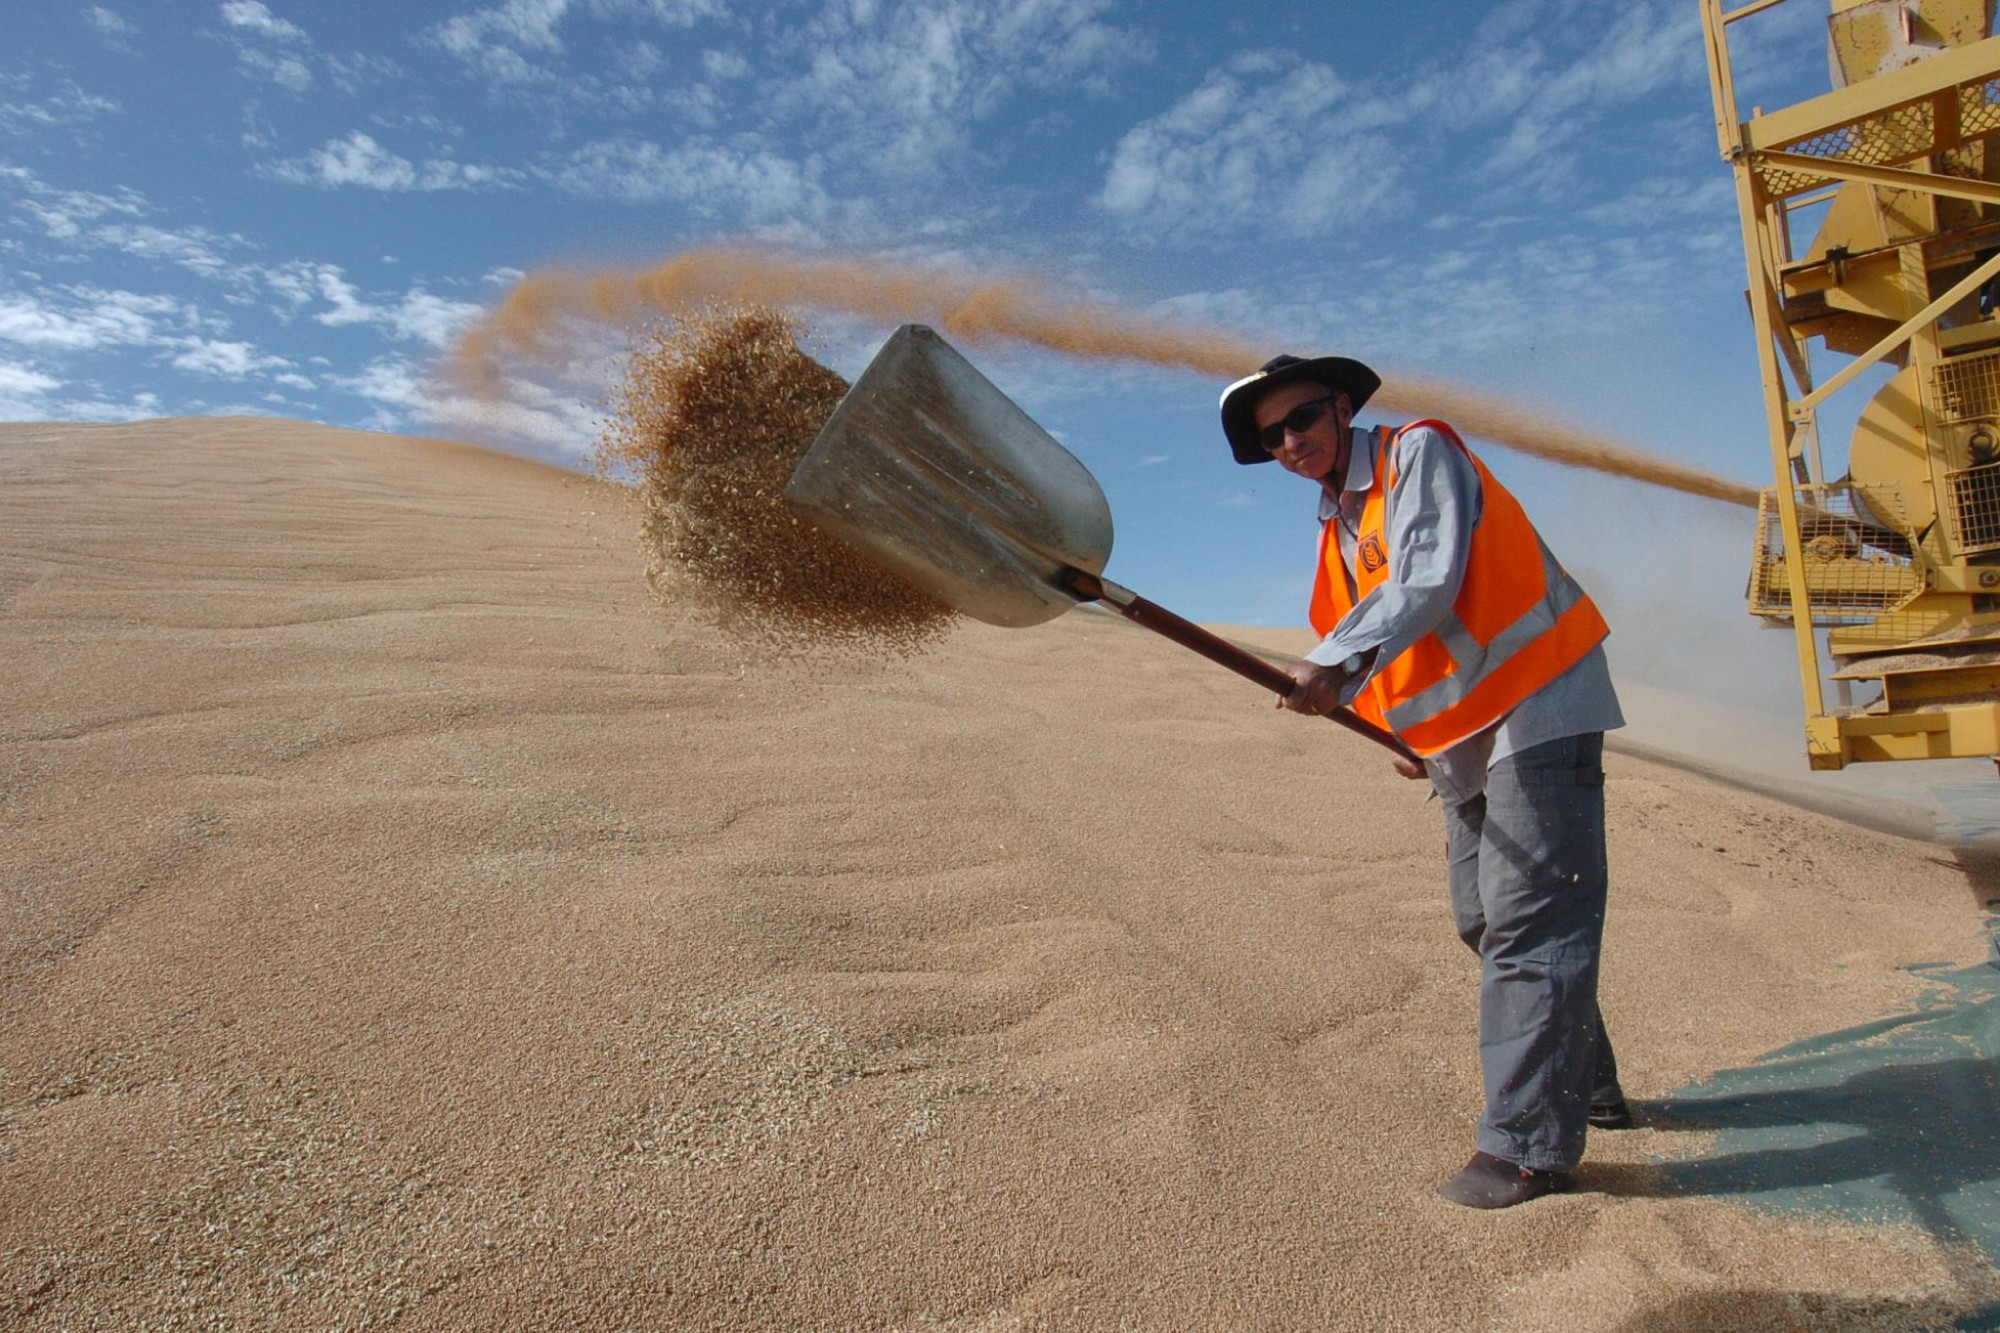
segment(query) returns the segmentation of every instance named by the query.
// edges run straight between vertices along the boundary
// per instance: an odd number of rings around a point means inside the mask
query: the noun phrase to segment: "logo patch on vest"
[[[1361,540],[1358,549],[1358,560],[1363,570],[1372,573],[1381,569],[1386,563],[1386,554],[1379,534],[1369,534]]]

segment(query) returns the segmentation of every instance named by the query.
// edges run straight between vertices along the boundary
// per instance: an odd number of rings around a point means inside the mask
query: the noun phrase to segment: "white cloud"
[[[371,124],[390,131],[420,131],[437,139],[459,139],[465,136],[465,126],[459,122],[447,120],[431,112],[403,110],[391,113],[380,111],[372,113],[369,118]]]
[[[510,188],[520,174],[512,169],[481,166],[434,158],[417,164],[385,148],[365,132],[353,131],[346,138],[333,140],[302,157],[265,164],[259,171],[271,179],[332,189],[348,186],[389,192],[497,188]]]
[[[402,77],[404,70],[398,63],[386,57],[359,53],[345,55],[329,54],[322,57],[328,73],[339,91],[352,95],[375,83],[386,82]],[[430,117],[431,122],[436,123],[436,117]]]
[[[437,296],[417,286],[391,304],[372,302],[364,299],[337,266],[321,266],[317,280],[320,296],[333,307],[313,316],[315,322],[332,327],[372,323],[400,339],[422,342],[440,350],[450,345],[459,333],[483,312],[482,306]]]
[[[51,239],[70,240],[78,237],[86,224],[109,214],[137,216],[147,211],[143,197],[128,188],[121,187],[113,194],[61,190],[49,185],[33,172],[22,167],[0,166],[0,183],[12,185],[22,195],[16,201],[15,208],[34,220]]]
[[[328,375],[328,382],[349,393],[397,408],[412,409],[420,406],[424,401],[421,379],[411,362],[400,360],[377,360],[353,376]]]
[[[814,164],[795,162],[765,148],[738,149],[695,137],[668,151],[652,141],[624,139],[593,142],[575,151],[562,165],[544,174],[562,189],[582,196],[631,203],[674,201],[707,218],[739,218],[755,223],[824,218],[832,208],[832,202],[817,182]]]
[[[0,420],[11,421],[53,420],[76,421],[125,421],[158,415],[160,406],[157,394],[143,393],[128,403],[114,403],[100,397],[63,399],[55,397],[56,391],[65,387],[66,382],[22,364],[0,361]]]
[[[0,166],[0,187],[11,185],[20,192],[14,203],[17,212],[33,222],[50,239],[80,246],[113,249],[138,260],[174,264],[208,280],[243,289],[262,281],[280,290],[297,282],[287,278],[283,267],[245,263],[241,253],[252,245],[242,234],[220,234],[199,226],[169,228],[144,220],[156,212],[141,194],[122,186],[115,195],[57,189],[24,168]]]
[[[189,412],[209,417],[222,417],[243,416],[269,418],[280,415],[257,403],[240,402],[211,404],[198,399],[187,400],[186,407]]]
[[[0,359],[0,420],[32,420],[45,418],[51,409],[46,397],[61,386],[63,381],[21,364]]]
[[[101,34],[116,37],[128,37],[136,34],[138,30],[129,20],[103,6],[91,5],[82,12],[86,23]]]
[[[269,8],[258,0],[226,0],[220,6],[220,14],[224,22],[233,28],[249,31],[263,37],[286,42],[303,42],[306,38],[304,31],[296,25],[275,16]]]
[[[173,366],[184,371],[234,380],[241,380],[263,370],[289,368],[293,363],[281,357],[258,354],[250,344],[238,341],[228,342],[208,339],[192,338],[185,341],[185,350],[170,359]]]
[[[254,77],[268,81],[296,93],[303,93],[313,85],[312,71],[299,56],[289,53],[275,54],[247,47],[238,52],[240,67]]]
[[[220,247],[234,247],[245,243],[241,236],[223,237],[199,227],[172,231],[148,224],[114,224],[95,228],[90,235],[93,240],[138,258],[173,263],[211,280],[231,277],[239,272],[237,266],[223,254]]]
[[[152,346],[168,340],[160,327],[163,322],[186,326],[198,320],[192,309],[171,298],[81,285],[32,295],[0,294],[0,341],[61,352],[82,352],[110,346]]]
[[[1336,228],[1392,211],[1407,197],[1401,181],[1403,155],[1383,135],[1356,128],[1354,117],[1379,124],[1381,109],[1352,95],[1348,85],[1329,67],[1282,53],[1245,53],[1214,73],[1167,111],[1133,128],[1117,144],[1095,204],[1134,230],[1164,238],[1208,239],[1218,234],[1237,236],[1270,235],[1292,239],[1326,236]]]
[[[63,80],[57,91],[45,100],[0,103],[0,132],[23,134],[83,125],[101,116],[122,113],[122,106],[114,100],[85,91],[72,80]]]
[[[257,266],[253,272],[284,304],[285,310],[276,312],[282,317],[311,301],[317,293],[317,267],[302,261],[286,261],[280,264]]]
[[[1644,226],[1666,218],[1699,218],[1733,227],[1736,221],[1735,196],[1732,176],[1718,170],[1707,178],[1694,182],[1672,177],[1652,177],[1628,187],[1617,198],[1585,210],[1583,216],[1597,222],[1628,226]]]
[[[1657,216],[1617,230],[1587,218],[1549,219],[1543,226],[1481,236],[1470,246],[1413,252],[1401,244],[1350,256],[1334,267],[1290,273],[1273,291],[1194,292],[1155,305],[1194,324],[1284,331],[1283,348],[1338,347],[1364,358],[1408,363],[1412,347],[1437,367],[1495,362],[1533,349],[1597,338],[1607,347],[1628,343],[1637,327],[1686,301],[1688,291],[1715,291],[1740,280],[1742,256],[1732,214],[1718,218]]]
[[[667,59],[653,43],[642,39],[629,45],[621,45],[614,55],[614,61],[621,73],[629,78],[643,81],[649,79],[668,65]]]
[[[1525,85],[1525,100],[1511,127],[1486,164],[1485,175],[1499,177],[1541,165],[1554,149],[1586,131],[1594,118],[1590,112],[1642,97],[1677,82],[1691,82],[1705,78],[1697,16],[1690,7],[1637,4],[1620,11],[1607,31],[1592,34],[1589,44],[1571,64],[1554,69],[1528,69],[1535,77]],[[1544,165],[1543,179],[1554,179]]]
[[[127,18],[101,5],[92,5],[81,11],[84,22],[101,36],[113,49],[128,52],[132,51],[131,40],[138,35],[138,28]]]
[[[661,26],[671,28],[688,28],[705,19],[726,17],[729,11],[723,0],[590,0],[590,9],[599,16],[631,15],[651,18]]]
[[[126,402],[113,402],[100,397],[84,400],[66,400],[54,404],[49,415],[52,419],[87,422],[127,422],[161,416],[161,404],[159,394],[151,392],[139,392]]]
[[[769,101],[780,113],[802,120],[825,154],[876,174],[930,176],[967,156],[973,127],[1016,99],[1020,89],[1103,90],[1109,73],[1148,54],[1151,44],[1142,32],[1112,28],[1100,20],[1113,0],[857,0],[828,6],[794,35],[798,52],[808,62],[804,74],[768,84]]]
[[[249,77],[277,85],[297,94],[311,89],[315,78],[305,58],[311,54],[311,44],[304,29],[275,15],[261,0],[225,0],[218,9],[235,47],[240,70]]]
[[[460,332],[483,313],[483,307],[476,304],[452,300],[417,288],[405,294],[400,302],[386,311],[386,326],[400,338],[422,342],[439,349],[449,346]]]
[[[505,0],[500,4],[455,16],[431,28],[428,40],[464,63],[468,70],[502,86],[553,83],[557,73],[541,61],[561,56],[565,47],[556,29],[570,16],[583,8],[596,18],[643,17],[669,28],[687,28],[706,18],[726,17],[724,0],[588,0],[580,5],[574,0]]]
[[[23,395],[32,394],[36,395],[45,394],[60,387],[62,381],[16,363],[0,362],[0,393]]]
[[[491,399],[464,394],[446,383],[425,378],[412,363],[397,358],[374,361],[353,376],[328,375],[331,386],[382,406],[371,426],[386,430],[401,430],[416,426],[443,430],[488,442],[504,439],[529,444],[574,461],[586,457],[602,429],[596,413],[568,392],[531,381],[510,381],[505,398]]]
[[[129,193],[122,199],[57,191],[23,168],[0,167],[0,184],[17,183],[28,195],[17,206],[56,239],[115,249],[139,260],[176,265],[232,290],[225,299],[247,304],[259,289],[275,300],[265,308],[286,323],[303,308],[322,299],[333,307],[314,316],[316,322],[331,326],[359,323],[374,324],[396,338],[442,348],[479,314],[481,306],[434,294],[419,285],[388,301],[361,298],[337,266],[298,261],[256,262],[252,243],[239,234],[221,235],[195,225],[174,230],[145,221],[97,223],[93,219],[108,213],[142,215],[152,212],[141,197]],[[105,318],[50,303],[49,298],[12,298],[0,310],[0,340],[77,350],[123,343],[144,345],[163,341],[137,322],[171,310],[184,326],[199,323],[191,307],[143,302],[125,292],[111,297]],[[183,341],[177,364],[211,374],[238,369],[225,350],[192,349]],[[218,331],[227,323],[208,321]]]
[[[1350,225],[1402,215],[1417,199],[1415,184],[1428,170],[1487,182],[1471,227],[1488,225],[1525,198],[1569,196],[1581,180],[1580,141],[1608,111],[1670,88],[1692,88],[1705,82],[1695,15],[1685,7],[1656,0],[1595,9],[1566,0],[1525,0],[1493,9],[1459,49],[1441,44],[1431,64],[1382,87],[1349,86],[1330,69],[1282,52],[1241,54],[1210,74],[1169,110],[1132,128],[1115,147],[1095,204],[1137,234],[1210,241],[1233,236],[1333,240]]]
[[[570,0],[507,0],[505,4],[453,17],[432,29],[431,40],[475,71],[496,82],[506,84],[544,81],[553,77],[547,70],[533,64],[522,53],[523,49],[552,55],[563,49],[555,29],[570,7]]]
[[[245,105],[242,111],[244,126],[238,140],[244,147],[255,150],[264,150],[278,143],[278,133],[275,123],[264,111],[260,99],[253,99]]]
[[[751,72],[749,63],[742,55],[733,52],[711,49],[703,52],[702,61],[704,70],[711,78],[721,80],[733,80],[745,77]]]
[[[506,0],[504,4],[451,18],[437,27],[437,39],[449,50],[462,55],[489,44],[500,43],[548,51],[561,50],[561,43],[554,30],[570,7],[570,0]]]
[[[319,269],[317,283],[320,295],[334,307],[313,317],[316,322],[333,327],[372,321],[379,313],[378,309],[362,303],[356,289],[345,280],[341,269],[330,266]]]
[[[0,421],[124,422],[159,416],[161,406],[158,394],[141,392],[128,402],[114,402],[99,396],[72,399],[58,398],[46,393],[9,393],[5,383],[5,367],[0,364]]]

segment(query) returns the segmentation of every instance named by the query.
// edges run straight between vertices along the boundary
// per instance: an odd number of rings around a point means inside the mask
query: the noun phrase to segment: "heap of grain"
[[[781,499],[786,480],[847,389],[845,380],[801,351],[797,321],[770,306],[720,306],[684,311],[644,332],[628,358],[596,460],[602,472],[630,472],[638,483],[648,584],[661,603],[677,610],[697,607],[728,631],[779,653],[833,649],[908,654],[920,651],[946,633],[955,617],[950,608],[818,531],[791,511]]]

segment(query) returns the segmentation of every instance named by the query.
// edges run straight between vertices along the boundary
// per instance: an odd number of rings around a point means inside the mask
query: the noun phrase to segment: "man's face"
[[[1347,459],[1351,413],[1345,394],[1320,404],[1317,418],[1304,430],[1280,429],[1280,439],[1271,454],[1287,471],[1312,481],[1322,482],[1342,476]],[[1256,404],[1254,415],[1260,437],[1300,407],[1329,397],[1329,389],[1313,381],[1293,381],[1270,390]]]

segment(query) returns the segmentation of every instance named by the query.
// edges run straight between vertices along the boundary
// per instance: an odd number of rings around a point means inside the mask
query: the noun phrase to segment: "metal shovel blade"
[[[897,329],[844,397],[788,480],[783,497],[814,524],[972,618],[1006,627],[1028,626],[1052,619],[1079,602],[1059,581],[1069,569],[1101,574],[1112,548],[1112,518],[1103,493],[1087,469],[932,329],[914,323]]]

